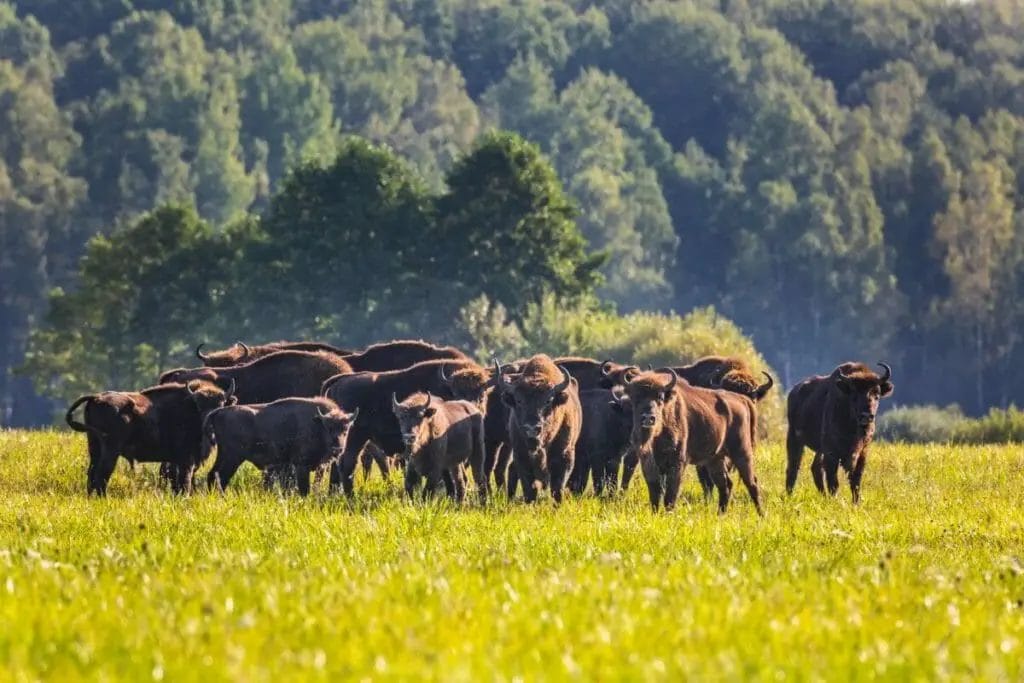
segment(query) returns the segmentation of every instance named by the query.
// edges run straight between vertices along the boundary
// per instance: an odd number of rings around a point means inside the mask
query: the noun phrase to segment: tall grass
[[[1020,680],[1024,675],[1024,455],[1018,447],[877,446],[871,455],[861,507],[851,507],[847,490],[835,500],[819,497],[805,472],[793,497],[781,494],[784,459],[780,446],[761,447],[759,465],[769,516],[760,520],[743,494],[722,518],[699,498],[693,475],[687,476],[685,504],[674,514],[651,514],[644,501],[643,481],[619,500],[570,499],[559,508],[498,501],[488,508],[408,503],[399,494],[399,483],[374,479],[359,486],[354,502],[319,493],[306,500],[263,493],[251,468],[241,472],[239,489],[224,496],[202,493],[179,499],[159,488],[153,468],[118,468],[106,500],[84,496],[84,443],[80,437],[56,433],[4,432],[0,438],[0,669],[11,680],[429,680],[762,680],[959,679]]]

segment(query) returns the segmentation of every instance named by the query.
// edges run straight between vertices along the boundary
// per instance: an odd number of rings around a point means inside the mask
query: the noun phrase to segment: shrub
[[[966,419],[958,406],[954,405],[943,407],[932,405],[900,406],[886,412],[879,417],[877,436],[882,440],[897,442],[920,443],[947,443],[953,441],[959,425]]]
[[[957,427],[955,437],[957,442],[974,444],[983,443],[1001,443],[1024,442],[1024,412],[1012,405],[1008,409],[993,408],[983,417],[963,420]]]

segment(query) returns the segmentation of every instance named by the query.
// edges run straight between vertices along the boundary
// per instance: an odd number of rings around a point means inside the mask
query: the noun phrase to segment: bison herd
[[[546,489],[557,503],[567,490],[582,495],[591,480],[598,495],[627,488],[638,464],[647,484],[651,507],[672,509],[677,501],[684,468],[694,464],[706,497],[717,492],[719,512],[726,511],[732,490],[731,472],[735,470],[760,514],[764,505],[754,466],[759,402],[774,385],[769,374],[762,383],[742,359],[714,356],[687,365],[654,369],[578,357],[552,358],[542,354],[511,363],[482,366],[457,349],[418,341],[393,341],[354,351],[314,342],[237,345],[208,353],[196,348],[202,367],[166,371],[154,387],[135,392],[109,391],[80,397],[67,409],[66,423],[88,437],[87,492],[103,496],[119,456],[131,462],[158,462],[175,493],[190,492],[198,469],[216,447],[217,455],[206,480],[209,488],[225,489],[242,462],[250,462],[264,472],[264,483],[309,492],[311,476],[330,472],[331,487],[353,495],[356,465],[376,462],[385,476],[396,462],[404,465],[406,493],[431,495],[443,488],[459,503],[467,493],[467,469],[483,502],[491,495],[492,483],[514,498],[521,487],[524,500],[532,503]],[[805,446],[814,451],[811,473],[820,492],[837,493],[839,466],[847,472],[853,500],[857,502],[879,400],[893,393],[890,367],[881,362],[881,375],[860,363],[843,363],[828,375],[811,377],[797,384],[789,394],[786,487],[793,490]]]

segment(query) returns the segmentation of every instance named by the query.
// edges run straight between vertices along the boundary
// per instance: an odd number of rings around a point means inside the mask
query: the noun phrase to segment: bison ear
[[[427,407],[423,412],[423,416],[428,419],[433,417],[436,413],[436,407]]]
[[[887,397],[893,393],[894,389],[894,385],[891,381],[881,382],[879,386],[880,392],[880,397]]]

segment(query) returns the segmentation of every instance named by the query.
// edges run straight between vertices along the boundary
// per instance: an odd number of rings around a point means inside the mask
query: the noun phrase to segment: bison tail
[[[202,438],[199,456],[199,464],[204,463],[209,457],[216,442],[213,420],[215,415],[222,409],[218,408],[211,411],[205,416],[202,426]]]
[[[750,436],[750,443],[752,451],[756,446],[758,433],[758,411],[753,405],[749,405],[749,412]]]
[[[68,409],[65,416],[66,423],[75,431],[80,432],[90,432],[103,437],[103,433],[97,428],[75,420],[73,415],[75,411],[79,406],[92,400],[97,396],[94,394],[82,396],[75,400]]]

